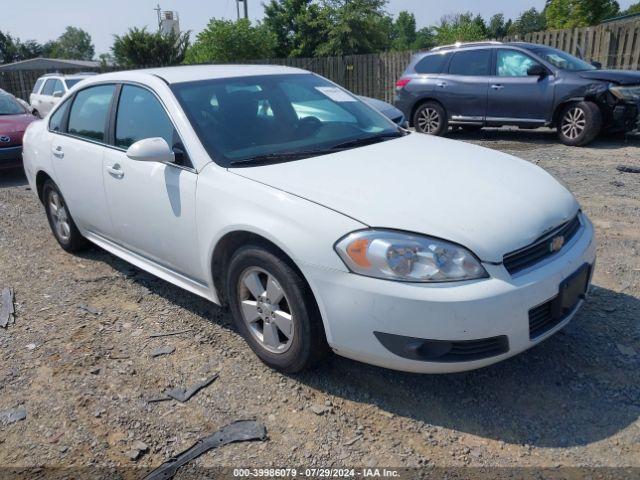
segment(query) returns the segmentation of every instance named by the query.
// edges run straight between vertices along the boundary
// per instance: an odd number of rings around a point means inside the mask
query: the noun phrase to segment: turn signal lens
[[[371,264],[367,258],[367,250],[370,242],[366,239],[357,239],[346,247],[346,251],[352,261],[356,264],[361,267],[367,268],[371,267]]]

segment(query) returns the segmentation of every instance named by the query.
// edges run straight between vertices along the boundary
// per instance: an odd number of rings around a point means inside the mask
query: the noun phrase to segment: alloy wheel
[[[63,200],[58,192],[52,190],[49,195],[49,207],[54,229],[59,238],[65,243],[69,241],[71,234],[71,228],[69,216]]]
[[[584,131],[586,127],[586,116],[584,110],[578,107],[575,107],[568,110],[562,119],[561,130],[564,136],[570,140],[574,140],[580,136]]]
[[[242,317],[252,335],[264,349],[272,353],[281,354],[287,351],[291,346],[295,332],[293,317],[288,299],[283,289],[275,277],[265,270],[257,267],[252,267],[247,269],[240,275],[238,289]]]
[[[435,109],[427,107],[428,108],[423,109],[418,116],[418,126],[419,130],[425,133],[429,134],[433,134],[439,128],[440,124],[440,115]]]

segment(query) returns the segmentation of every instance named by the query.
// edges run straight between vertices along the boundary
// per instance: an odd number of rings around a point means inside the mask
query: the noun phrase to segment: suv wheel
[[[414,114],[413,124],[417,132],[440,136],[446,133],[448,129],[448,120],[447,115],[443,107],[439,104],[435,102],[427,102],[419,107]]]
[[[602,115],[598,106],[592,102],[584,101],[566,106],[561,113],[559,120],[558,133],[561,142],[570,146],[582,146],[586,145],[592,141],[600,134],[602,127]]]
[[[43,200],[48,220],[52,231],[56,239],[62,248],[68,252],[74,252],[82,250],[87,247],[88,243],[78,230],[70,214],[66,203],[61,193],[53,181],[47,180],[44,185],[43,190]]]
[[[239,249],[231,259],[227,275],[227,293],[232,313],[236,326],[256,355],[268,366],[287,373],[296,373],[314,365],[325,356],[328,350],[324,330],[320,316],[312,294],[304,279],[285,261],[280,256],[266,248],[258,245],[248,245]]]

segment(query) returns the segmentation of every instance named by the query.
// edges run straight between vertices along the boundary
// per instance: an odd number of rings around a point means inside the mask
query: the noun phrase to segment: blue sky
[[[0,31],[8,31],[24,40],[33,39],[42,42],[58,37],[67,25],[77,26],[86,30],[92,35],[97,54],[109,51],[114,34],[122,34],[131,26],[156,28],[156,17],[155,8],[159,0],[28,0],[23,2],[11,2],[11,8],[4,8],[0,17]],[[488,17],[496,13],[504,13],[506,17],[514,17],[531,7],[542,8],[546,0],[389,0],[388,10],[395,14],[403,9],[415,13],[419,26],[434,24],[445,14],[469,11]],[[204,28],[209,18],[236,18],[235,0],[160,0],[161,7],[166,10],[176,10],[180,13],[181,28],[196,33]],[[260,19],[263,13],[262,0],[249,0],[250,17]],[[635,0],[618,0],[622,8],[629,6]]]

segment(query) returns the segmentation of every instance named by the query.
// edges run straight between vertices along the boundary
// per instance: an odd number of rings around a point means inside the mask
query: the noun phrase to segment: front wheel
[[[418,107],[414,115],[413,123],[417,132],[440,136],[445,134],[448,129],[448,120],[447,115],[443,107],[438,102],[428,102]]]
[[[598,106],[592,102],[585,101],[567,105],[560,114],[558,129],[558,135],[561,142],[566,145],[573,146],[583,146],[593,141],[600,133],[602,129],[602,115]]]
[[[70,214],[68,207],[64,198],[55,183],[51,180],[47,180],[43,187],[43,198],[46,214],[53,234],[60,245],[66,252],[76,252],[85,249],[88,243],[77,228],[73,219]]]
[[[227,277],[227,293],[232,313],[236,326],[256,355],[268,366],[287,373],[296,373],[315,365],[324,357],[328,350],[326,339],[321,319],[310,289],[299,273],[275,251],[259,245],[249,245],[241,248],[234,254],[230,262]]]

